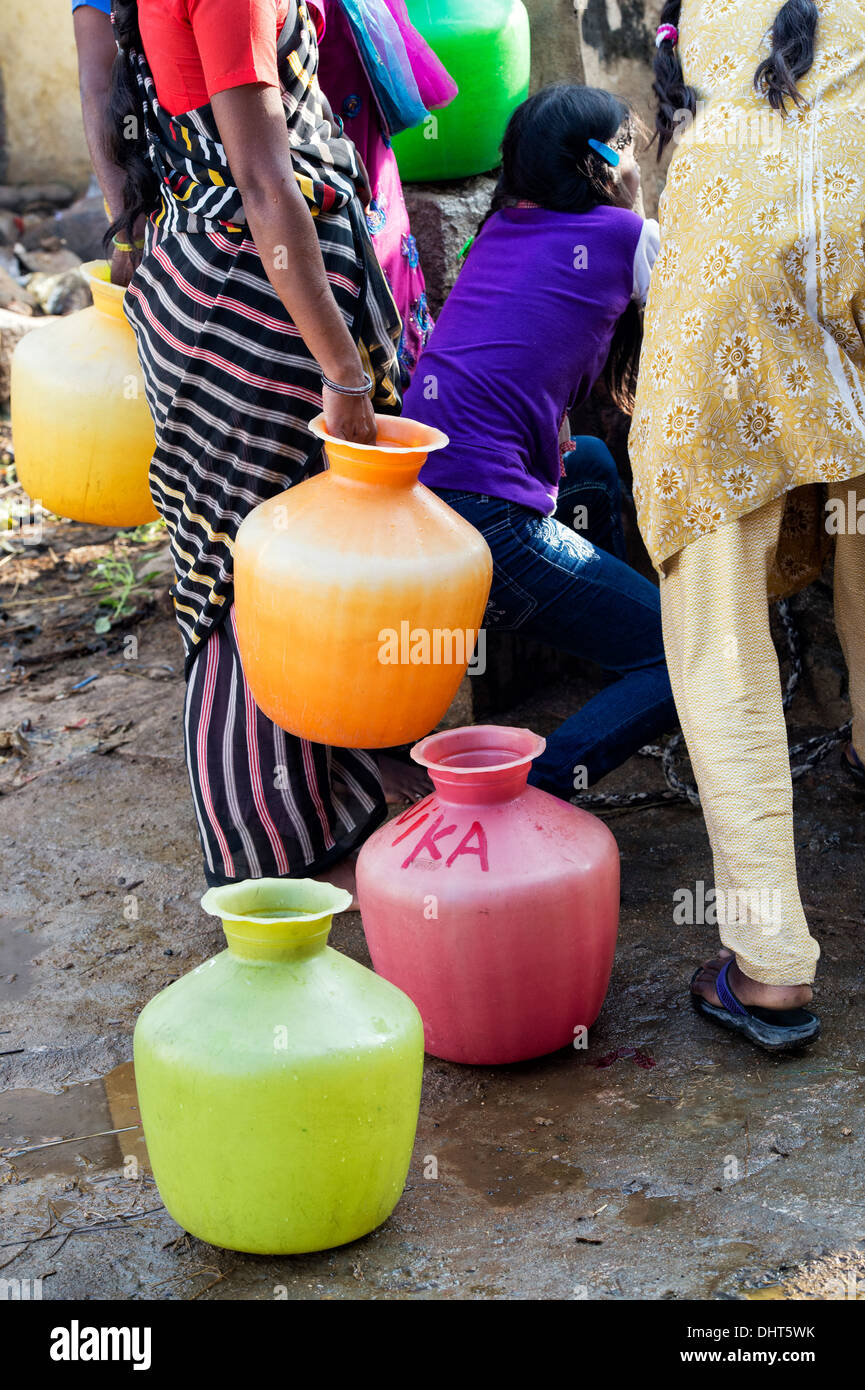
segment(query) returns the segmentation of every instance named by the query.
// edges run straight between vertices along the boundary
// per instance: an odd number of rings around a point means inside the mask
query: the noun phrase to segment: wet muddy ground
[[[0,1279],[41,1280],[43,1298],[220,1299],[836,1298],[865,1292],[865,1172],[863,1168],[865,909],[865,800],[849,789],[834,755],[797,785],[798,843],[804,897],[824,952],[817,999],[825,1036],[804,1056],[775,1060],[701,1024],[688,1006],[687,983],[695,964],[715,950],[715,928],[673,924],[673,893],[712,878],[702,815],[682,802],[609,818],[624,860],[620,941],[609,996],[585,1050],[500,1069],[458,1067],[428,1058],[419,1130],[406,1192],[386,1226],[352,1246],[314,1256],[272,1259],[216,1250],[184,1235],[160,1205],[139,1128],[130,1058],[136,1013],[156,991],[222,947],[217,926],[197,906],[204,885],[181,748],[182,653],[157,587],[134,600],[137,616],[112,631],[103,650],[90,651],[93,622],[86,601],[46,600],[87,583],[83,557],[68,559],[82,539],[59,527],[29,610],[13,563],[0,568],[0,593],[8,602],[0,682],[0,729],[10,733],[0,767],[0,1003]],[[824,644],[828,594],[818,589],[800,608],[807,671],[789,716],[795,738],[814,733],[847,717],[838,654]],[[549,731],[591,688],[570,678],[513,709],[502,720]],[[610,790],[659,788],[658,764],[637,757],[606,781]],[[352,913],[337,920],[331,943],[367,964],[360,918]],[[464,722],[466,690],[448,722]],[[31,664],[9,666],[13,643]],[[121,646],[130,633],[138,639],[133,658]],[[20,629],[30,611],[40,631]]]

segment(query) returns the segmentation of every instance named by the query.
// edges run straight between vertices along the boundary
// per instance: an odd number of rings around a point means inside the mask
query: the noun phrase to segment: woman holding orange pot
[[[157,440],[150,475],[153,498],[168,526],[176,574],[172,595],[187,657],[186,754],[209,884],[251,877],[328,875],[385,815],[385,798],[376,761],[363,750],[330,749],[291,737],[265,717],[252,700],[237,649],[233,607],[233,541],[242,519],[260,502],[321,468],[321,444],[305,427],[323,408],[330,433],[364,444],[375,440],[374,411],[396,413],[400,405],[398,363],[399,317],[370,244],[359,188],[366,184],[354,147],[332,123],[317,82],[318,44],[314,12],[295,0],[114,0],[115,60],[108,121],[108,154],[125,172],[122,212],[112,228],[116,240],[133,245],[140,218],[146,218],[141,260],[127,292],[126,311],[135,333]]]

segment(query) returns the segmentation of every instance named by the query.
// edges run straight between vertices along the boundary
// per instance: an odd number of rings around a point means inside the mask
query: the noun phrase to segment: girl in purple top
[[[483,224],[418,366],[404,402],[404,414],[443,429],[451,443],[426,463],[420,478],[483,533],[493,553],[494,574],[485,627],[524,633],[599,664],[610,678],[602,690],[549,738],[545,754],[534,764],[532,782],[565,798],[604,775],[677,721],[664,659],[657,588],[626,564],[618,475],[603,441],[586,436],[560,448],[569,409],[585,399],[603,372],[615,399],[627,406],[633,398],[640,339],[640,315],[658,242],[657,223],[645,221],[632,210],[640,189],[630,112],[619,99],[601,90],[562,84],[539,92],[516,110],[502,144],[503,167],[490,214]]]

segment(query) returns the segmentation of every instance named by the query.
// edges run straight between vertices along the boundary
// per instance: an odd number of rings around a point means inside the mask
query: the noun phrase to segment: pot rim
[[[445,774],[449,777],[474,777],[506,771],[524,766],[540,755],[546,747],[546,740],[529,729],[521,726],[501,726],[485,724],[446,729],[432,734],[413,746],[411,753],[412,760],[433,771]],[[427,756],[431,745],[453,738],[456,745],[453,751],[458,751],[459,736],[466,736],[462,751],[469,752],[473,743],[478,752],[483,751],[483,737],[490,734],[499,746],[511,736],[517,743],[522,735],[523,749],[515,748],[513,757],[494,764],[471,764],[455,765],[436,757]]]
[[[377,429],[384,427],[399,434],[406,426],[405,434],[410,437],[410,430],[416,431],[412,441],[403,445],[388,441],[383,444],[363,444],[338,438],[325,429],[323,411],[310,421],[307,427],[312,434],[328,443],[349,448],[360,453],[380,456],[384,453],[395,456],[427,454],[446,447],[450,441],[448,436],[438,429],[405,416],[393,416],[375,413]]]
[[[352,903],[352,895],[345,889],[311,878],[284,878],[262,877],[209,888],[199,901],[207,913],[230,922],[266,922],[273,927],[281,920],[274,914],[283,909],[289,914],[284,920],[292,924],[320,921],[347,910]],[[292,897],[301,902],[305,893],[321,898],[321,905],[306,911],[298,911],[291,903]],[[251,904],[243,909],[243,901],[247,901]],[[232,912],[232,906],[240,909]]]

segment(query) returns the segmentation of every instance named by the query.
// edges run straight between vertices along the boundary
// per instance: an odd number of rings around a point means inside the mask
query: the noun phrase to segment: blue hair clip
[[[620,162],[620,154],[607,145],[594,139],[590,138],[587,143],[593,149],[613,168],[617,167]]]

